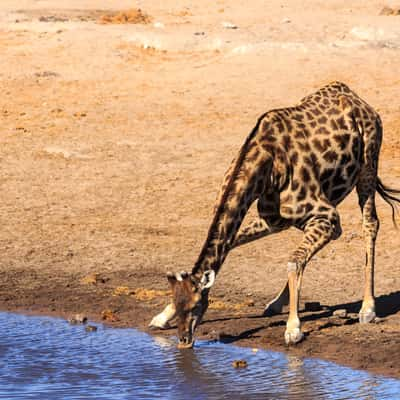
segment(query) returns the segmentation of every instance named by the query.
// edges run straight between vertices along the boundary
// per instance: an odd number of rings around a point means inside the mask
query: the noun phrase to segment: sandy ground
[[[396,3],[372,1],[292,1],[286,2],[194,1],[134,2],[119,0],[106,2],[110,9],[98,9],[100,3],[94,0],[46,1],[20,1],[2,0],[0,7],[0,116],[1,120],[0,173],[0,276],[0,309],[69,316],[79,311],[96,320],[101,320],[104,309],[115,312],[105,320],[115,325],[145,328],[153,315],[169,302],[166,270],[190,270],[204,240],[223,173],[261,113],[269,109],[296,104],[299,99],[332,80],[341,80],[350,86],[381,113],[385,130],[379,173],[385,183],[400,187],[400,77],[400,16],[379,15],[384,5],[395,7]],[[352,313],[358,312],[362,296],[364,251],[357,200],[353,192],[339,207],[344,233],[338,241],[330,244],[313,259],[305,274],[302,302],[318,301],[324,306],[320,311],[302,313],[307,340],[287,350],[283,343],[286,314],[267,319],[259,317],[266,302],[273,297],[285,280],[287,258],[302,236],[295,229],[234,250],[227,260],[212,292],[213,302],[198,336],[334,360],[348,365],[400,377],[400,236],[391,224],[389,207],[378,199],[381,227],[377,249],[376,288],[379,323],[360,326]],[[100,24],[101,16],[132,8],[140,8],[149,17],[134,24]],[[343,319],[331,317],[332,310],[346,308],[350,317]],[[98,273],[93,283],[80,279]]]

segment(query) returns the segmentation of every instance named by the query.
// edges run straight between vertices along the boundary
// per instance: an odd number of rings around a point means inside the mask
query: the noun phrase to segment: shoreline
[[[396,188],[400,181],[400,134],[399,81],[400,29],[397,16],[381,15],[382,5],[379,1],[331,2],[293,0],[285,4],[270,2],[266,16],[265,2],[178,2],[164,3],[148,0],[142,11],[151,18],[132,23],[101,24],[98,18],[133,7],[127,0],[111,0],[103,11],[94,0],[72,0],[68,2],[27,0],[18,8],[12,0],[3,0],[0,5],[0,48],[3,60],[0,66],[2,141],[0,148],[0,248],[0,310],[68,317],[80,313],[111,326],[133,327],[148,333],[147,323],[170,302],[166,271],[190,270],[199,253],[213,214],[213,206],[225,172],[259,117],[269,110],[291,106],[331,81],[343,81],[381,114],[384,135],[379,162],[379,175],[385,185]],[[259,316],[287,279],[287,261],[302,239],[301,231],[293,229],[232,249],[210,293],[213,302],[197,332],[198,338],[287,352],[296,356],[316,357],[400,378],[400,236],[392,226],[390,207],[377,195],[376,203],[381,224],[377,240],[375,278],[378,324],[359,325],[356,318],[363,298],[366,244],[363,237],[357,196],[354,190],[338,207],[343,235],[316,254],[306,268],[302,285],[300,314],[305,341],[287,349],[283,338],[287,314],[267,318]],[[319,311],[304,311],[305,302],[320,302]],[[258,213],[254,203],[247,214],[243,227]],[[334,319],[332,312],[345,309],[348,317]],[[173,330],[154,332],[161,335],[176,334]]]
[[[400,379],[400,378],[397,374],[393,375],[385,373],[385,370],[377,369],[365,369],[355,368],[354,366],[342,364],[340,362],[313,356],[291,354],[287,351],[278,350],[266,347],[253,347],[247,344],[239,343],[231,344],[233,343],[227,343],[223,341],[213,340],[214,342],[218,342],[228,346],[232,345],[236,347],[252,348],[253,351],[263,351],[280,353],[286,356],[295,356],[304,359],[311,359],[330,362],[339,366],[350,368],[354,370],[363,371],[372,374],[374,376],[386,378]],[[176,335],[170,334],[170,333],[161,335],[158,331],[155,336],[155,331],[141,330],[135,327],[121,326],[117,324],[112,324],[105,322],[102,320],[95,320],[89,319],[81,323],[73,323],[76,325],[81,325],[83,328],[91,323],[104,326],[110,329],[132,329],[138,332],[145,333],[151,337],[158,336],[166,337],[167,339],[172,340],[176,339]],[[29,312],[20,309],[13,311],[6,311],[0,310],[0,312],[7,314],[8,313],[30,317],[45,317],[63,320],[67,324],[72,324],[65,316],[61,316],[57,313],[53,313],[49,314],[45,312]],[[205,342],[210,341],[210,339],[201,338],[200,340]],[[197,350],[195,345],[192,351]]]
[[[236,296],[223,296],[218,292],[213,295],[211,306],[197,332],[197,339],[218,340],[227,344],[282,352],[299,357],[318,358],[353,368],[367,371],[389,377],[400,378],[400,334],[390,315],[366,326],[360,325],[352,312],[355,305],[346,307],[349,312],[348,317],[343,319],[332,316],[333,308],[324,307],[318,312],[301,312],[302,328],[306,336],[305,340],[297,345],[288,347],[284,343],[283,335],[287,314],[283,314],[271,317],[262,317],[258,305],[263,303],[265,299],[257,297],[245,304]],[[7,284],[14,279],[2,279],[5,283],[0,293],[0,310],[28,315],[38,315],[62,318],[66,320],[76,314],[83,314],[91,321],[112,327],[125,328],[134,328],[152,335],[173,337],[176,333],[175,327],[165,330],[151,330],[146,326],[152,317],[169,302],[168,292],[160,289],[138,287],[138,280],[121,271],[117,274],[103,273],[98,283],[82,283],[86,278],[64,275],[61,282],[59,276],[56,282],[46,279],[46,290],[35,288],[29,291]],[[50,301],[50,306],[46,305],[46,299]],[[127,285],[122,287],[121,281]],[[40,281],[42,277],[35,277]],[[140,280],[143,284],[143,275]]]

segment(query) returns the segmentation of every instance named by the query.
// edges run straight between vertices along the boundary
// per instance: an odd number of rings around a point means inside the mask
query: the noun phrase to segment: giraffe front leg
[[[331,239],[335,238],[340,229],[339,224],[339,216],[333,207],[331,211],[327,216],[317,216],[309,220],[304,229],[304,236],[302,242],[291,258],[288,264],[289,312],[285,334],[285,341],[287,345],[299,343],[303,338],[298,311],[302,278],[304,269],[307,263],[315,253],[328,243]]]
[[[261,238],[284,230],[288,228],[288,225],[283,223],[279,225],[278,224],[272,227],[262,218],[258,218],[250,223],[249,225],[240,230],[233,244],[232,248],[242,245]],[[288,282],[284,286],[276,297],[266,305],[263,314],[265,316],[270,316],[278,314],[282,311],[283,306],[288,305],[289,299],[289,295]]]
[[[233,244],[231,248],[237,247],[250,242],[266,236],[275,232],[272,228],[270,228],[266,221],[261,218],[257,218],[248,225],[240,230],[235,239]]]
[[[175,306],[173,303],[169,303],[163,311],[154,317],[151,321],[149,325],[150,328],[157,329],[167,329],[170,327],[168,322],[175,318],[176,314],[176,311]]]
[[[257,218],[248,225],[240,230],[235,239],[231,249],[239,246],[256,240],[272,234],[278,233],[288,228],[290,226],[285,223],[277,224],[273,226],[269,225],[265,219],[261,218]]]

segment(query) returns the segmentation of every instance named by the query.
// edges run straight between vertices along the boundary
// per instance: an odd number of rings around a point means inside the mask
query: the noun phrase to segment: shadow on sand
[[[268,318],[263,315],[252,315],[227,317],[209,320],[205,321],[204,324],[215,322],[219,322],[235,320],[252,319],[259,319],[264,322],[258,326],[248,329],[236,335],[232,335],[226,334],[219,338],[221,342],[229,344],[244,339],[252,337],[260,331],[270,327],[283,326],[286,324],[286,320],[276,320],[271,322]],[[386,295],[382,295],[376,298],[376,308],[378,316],[384,318],[396,314],[400,311],[400,290]],[[330,317],[335,310],[344,309],[349,313],[358,313],[361,307],[361,301],[338,304],[334,306],[324,307],[323,311],[301,316],[302,322],[319,320],[320,319]],[[350,325],[358,323],[358,319],[353,318],[346,321],[346,325]],[[325,327],[319,328],[319,331],[335,325],[327,323]],[[279,315],[284,315],[287,313],[283,313]]]

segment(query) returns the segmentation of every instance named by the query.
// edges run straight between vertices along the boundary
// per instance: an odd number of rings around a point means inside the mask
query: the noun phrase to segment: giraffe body
[[[208,306],[208,293],[221,266],[229,251],[235,247],[291,227],[301,229],[304,233],[302,242],[289,258],[287,267],[288,281],[277,297],[267,307],[265,314],[280,312],[283,306],[289,303],[289,313],[285,338],[288,344],[296,343],[302,339],[298,309],[301,282],[304,268],[313,255],[331,240],[339,238],[341,232],[340,219],[336,207],[356,186],[363,218],[363,229],[367,248],[365,293],[360,315],[360,322],[370,322],[375,316],[373,280],[375,241],[379,225],[375,208],[375,190],[379,192],[387,202],[400,201],[393,195],[399,192],[385,187],[377,176],[379,152],[382,139],[382,124],[377,112],[343,83],[333,82],[303,99],[297,106],[269,111],[261,116],[225,175],[221,190],[218,196],[214,215],[207,238],[191,273],[169,274],[168,279],[172,287],[174,300],[168,310],[168,318],[178,317],[178,331],[182,347],[190,347],[193,343],[193,333]],[[259,219],[239,231],[242,222],[250,206],[257,200]],[[165,321],[167,312],[165,311],[153,319],[150,326],[163,327],[160,321]]]

